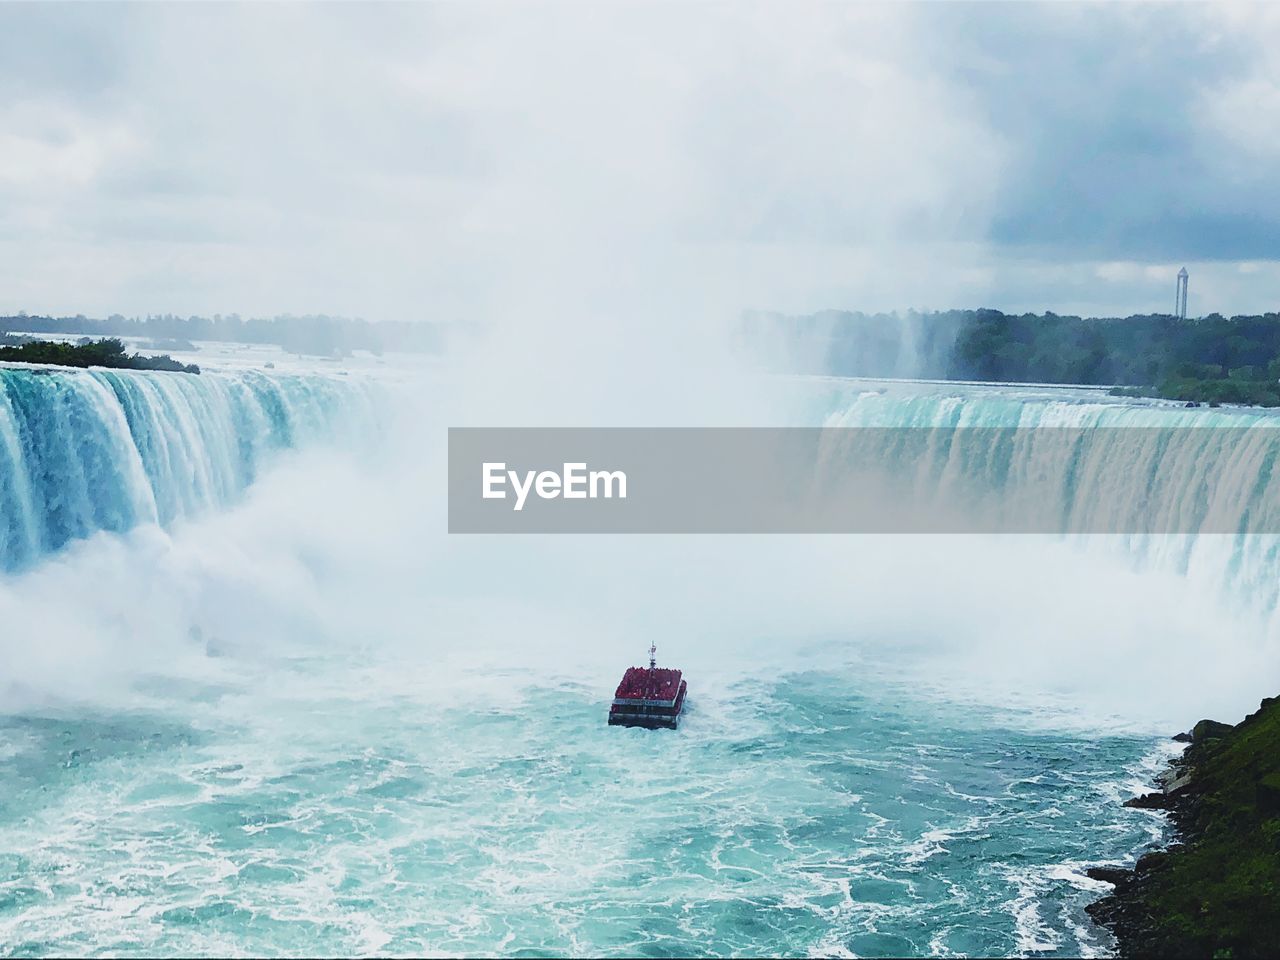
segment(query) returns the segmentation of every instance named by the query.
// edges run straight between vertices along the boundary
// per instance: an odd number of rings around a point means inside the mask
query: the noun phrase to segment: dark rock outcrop
[[[1114,932],[1121,957],[1228,958],[1239,960],[1280,956],[1280,698],[1264,699],[1259,710],[1235,726],[1204,719],[1192,730],[1191,744],[1163,780],[1164,790],[1127,801],[1125,806],[1166,811],[1179,843],[1141,857],[1130,871],[1096,867],[1088,876],[1114,884],[1115,891],[1086,908],[1093,919]]]
[[[1124,801],[1123,806],[1136,809],[1159,810],[1170,810],[1174,804],[1174,799],[1172,795],[1162,792],[1152,792]]]
[[[1203,719],[1194,726],[1192,732],[1192,743],[1201,743],[1208,740],[1220,738],[1230,733],[1235,729],[1232,725],[1209,719]]]

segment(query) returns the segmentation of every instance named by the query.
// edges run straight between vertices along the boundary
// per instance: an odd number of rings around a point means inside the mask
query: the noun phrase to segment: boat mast
[[[649,649],[649,669],[652,670],[656,668],[656,641],[653,641]]]

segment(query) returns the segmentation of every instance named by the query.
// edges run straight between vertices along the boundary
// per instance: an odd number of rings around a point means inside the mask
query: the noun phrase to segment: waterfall
[[[166,524],[230,504],[249,486],[274,453],[339,435],[371,420],[371,398],[364,384],[322,375],[277,375],[254,371],[189,374],[141,371],[2,368],[0,372],[0,570],[15,571],[70,542],[100,531],[122,532],[142,523]]]
[[[895,496],[913,504],[942,503],[984,513],[992,531],[1028,529],[1027,517],[1043,526],[1046,517],[1060,518],[1056,534],[1084,551],[1124,552],[1136,568],[1172,571],[1220,593],[1235,604],[1270,613],[1280,607],[1280,433],[1280,415],[1258,408],[1191,409],[1165,402],[1120,400],[1086,389],[1037,389],[1012,385],[907,384],[863,385],[829,381],[831,387],[816,400],[816,420],[829,428],[877,427],[867,431],[833,430],[845,457],[871,463],[894,479]]]

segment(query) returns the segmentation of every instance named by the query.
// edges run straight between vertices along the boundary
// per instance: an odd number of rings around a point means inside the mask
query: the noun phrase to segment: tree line
[[[24,313],[0,318],[0,333],[75,334],[101,338],[118,337],[151,338],[163,348],[178,349],[200,340],[277,345],[290,352],[321,356],[342,356],[361,349],[377,354],[388,351],[437,353],[444,349],[444,325],[439,323],[395,321],[373,323],[363,319],[317,315],[283,315],[267,318],[242,318],[237,314],[181,317],[169,313],[128,318],[117,313],[105,318],[33,316]]]
[[[802,317],[761,314],[747,315],[749,336],[782,329],[791,345],[788,355],[810,371],[853,376],[910,376],[943,379],[1117,386],[1124,392],[1195,401],[1280,405],[1280,313],[1225,317],[1219,314],[1183,319],[1161,313],[1120,318],[1089,318],[1051,313],[1013,315],[993,309],[897,315],[830,312]]]
[[[130,354],[121,340],[114,338],[91,340],[87,339],[77,344],[31,339],[11,345],[0,346],[0,361],[12,361],[45,365],[57,365],[86,368],[92,366],[123,369],[154,370],[199,374],[201,369],[195,364],[185,364],[168,356],[146,356],[136,353]]]

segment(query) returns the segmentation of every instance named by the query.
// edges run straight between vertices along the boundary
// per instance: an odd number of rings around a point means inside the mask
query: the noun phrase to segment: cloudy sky
[[[544,4],[507,5],[25,5],[0,6],[0,313],[337,313],[379,319],[448,319],[565,303],[801,310],[977,307],[1107,313],[1171,310],[1176,268],[1190,268],[1192,313],[1280,310],[1280,6],[1044,4],[804,5]]]

